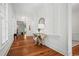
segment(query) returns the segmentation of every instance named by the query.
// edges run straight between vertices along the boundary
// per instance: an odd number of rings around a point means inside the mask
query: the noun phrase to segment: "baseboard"
[[[13,42],[13,39],[8,40],[5,44],[4,43],[0,50],[0,56],[6,56],[8,52],[9,51],[11,46]]]
[[[46,46],[51,49],[52,49],[61,54],[65,56],[67,56],[64,52],[60,51],[57,49],[53,47],[50,47],[44,44]]]

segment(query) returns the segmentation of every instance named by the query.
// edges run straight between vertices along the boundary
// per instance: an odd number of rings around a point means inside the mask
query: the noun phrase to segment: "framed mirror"
[[[45,24],[45,18],[41,17],[39,20],[39,23],[37,24]]]
[[[42,16],[39,20],[38,25],[38,32],[42,32],[40,31],[44,30],[45,26],[45,20]]]

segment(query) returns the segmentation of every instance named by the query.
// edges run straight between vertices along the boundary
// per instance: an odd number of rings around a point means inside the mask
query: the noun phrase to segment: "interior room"
[[[76,4],[72,4],[72,55],[75,56],[79,56],[79,3],[74,3]]]
[[[68,51],[68,28],[69,12],[68,14],[69,10],[69,4],[65,3],[0,3],[0,56],[67,56],[69,52]],[[77,21],[76,25],[78,23]]]

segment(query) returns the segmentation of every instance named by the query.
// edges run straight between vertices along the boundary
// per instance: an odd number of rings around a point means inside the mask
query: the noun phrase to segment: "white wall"
[[[79,41],[79,11],[75,12],[76,11],[72,11],[72,39],[75,40]]]
[[[72,4],[72,40],[74,40],[79,41],[79,4]]]
[[[11,4],[9,4],[9,8],[8,17],[8,28],[9,26],[8,31],[8,36],[12,38],[10,39],[13,39],[13,34],[15,33],[16,29],[16,22],[15,18]]]
[[[68,56],[72,56],[72,4],[68,4]]]
[[[7,55],[8,52],[13,42],[13,35],[16,29],[16,20],[15,20],[12,8],[11,4],[8,4],[8,36],[7,34],[8,38],[8,39],[5,44],[2,45],[0,50],[0,54],[1,56],[6,55]]]
[[[45,39],[45,45],[51,48],[56,50],[65,55],[69,54],[68,53],[67,51],[68,45],[67,41],[68,43],[68,7],[67,9],[68,5],[66,4],[44,4],[41,6],[41,10],[40,8],[38,12],[37,11],[35,17],[33,18],[35,23],[34,25],[37,25],[38,21],[40,17],[44,17],[46,22],[45,29],[46,32],[45,32],[48,36],[49,37],[46,41]]]
[[[0,47],[1,49],[2,37],[2,28],[1,30],[2,26],[2,20],[0,18]]]
[[[79,26],[78,28],[79,24],[79,12],[75,12],[77,13],[73,12],[72,15],[72,23],[73,29],[73,33],[79,33]]]

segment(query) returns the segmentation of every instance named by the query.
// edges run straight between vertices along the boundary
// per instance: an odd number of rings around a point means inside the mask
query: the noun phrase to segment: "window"
[[[0,3],[0,16],[2,23],[2,44],[4,44],[8,39],[8,4],[4,3]]]

